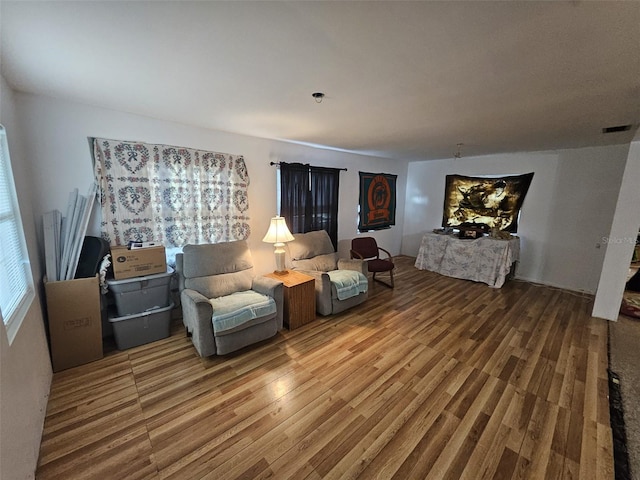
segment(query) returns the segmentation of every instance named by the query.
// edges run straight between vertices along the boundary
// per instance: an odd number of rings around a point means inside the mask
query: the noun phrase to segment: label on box
[[[114,274],[114,278],[118,280],[135,277],[163,273],[167,272],[165,249],[163,246],[150,247],[146,248],[129,249],[125,246],[111,247],[112,262]]]

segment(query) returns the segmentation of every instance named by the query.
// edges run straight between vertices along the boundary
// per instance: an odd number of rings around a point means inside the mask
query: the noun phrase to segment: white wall
[[[34,478],[52,373],[44,325],[39,290],[11,345],[9,345],[4,323],[0,321],[0,478],[6,480]],[[31,172],[23,148],[26,137],[18,124],[14,99],[15,95],[0,75],[0,121],[6,128],[15,183],[34,279],[41,277],[36,238],[36,218],[33,213],[31,198]]]
[[[636,134],[630,146],[623,179],[617,200],[616,210],[611,230],[607,238],[605,259],[594,304],[593,316],[611,320],[617,320],[627,277],[628,270],[640,224],[640,128]]]
[[[530,152],[409,163],[402,253],[416,256],[423,233],[441,226],[446,174],[454,174],[488,176],[521,174],[531,172],[535,174],[521,212],[518,234],[521,238],[521,253],[517,276],[523,279],[578,291],[595,292],[605,251],[597,247],[609,233],[629,145],[610,146],[541,152]]]
[[[300,162],[320,166],[348,168],[340,177],[338,249],[343,256],[348,256],[351,238],[357,235],[357,211],[359,182],[358,171],[383,172],[398,175],[397,190],[397,227],[373,234],[393,254],[398,254],[401,246],[407,163],[321,149],[200,128],[39,96],[18,94],[18,106],[28,137],[26,156],[34,172],[32,184],[34,211],[37,216],[50,209],[58,209],[64,212],[69,191],[76,187],[86,192],[92,179],[92,168],[88,137],[99,137],[183,146],[243,155],[250,175],[249,200],[252,232],[249,241],[258,273],[266,273],[275,269],[273,246],[260,241],[268,229],[270,218],[276,214],[276,168],[268,164],[273,161]],[[98,223],[93,218],[91,235],[98,235]]]

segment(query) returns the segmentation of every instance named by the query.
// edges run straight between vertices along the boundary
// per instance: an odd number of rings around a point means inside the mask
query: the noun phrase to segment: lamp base
[[[285,256],[284,243],[274,243],[275,250],[274,251],[276,263],[276,268],[275,273],[282,273],[286,272],[285,261]]]

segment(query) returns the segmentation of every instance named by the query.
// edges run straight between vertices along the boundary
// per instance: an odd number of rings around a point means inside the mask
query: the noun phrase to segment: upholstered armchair
[[[184,325],[197,351],[200,356],[223,355],[274,336],[283,326],[283,287],[281,282],[265,277],[255,277],[252,258],[247,242],[243,240],[216,244],[188,245],[183,248],[183,253],[176,255],[176,261]]]
[[[339,259],[337,254],[326,231],[322,230],[299,234],[294,234],[294,240],[286,244],[287,258],[287,267],[293,270],[298,270],[315,278],[316,308],[318,313],[325,316],[335,314],[362,303],[368,298],[367,264],[361,260],[353,259]]]

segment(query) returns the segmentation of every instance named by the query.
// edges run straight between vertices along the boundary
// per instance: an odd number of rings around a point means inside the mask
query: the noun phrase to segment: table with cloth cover
[[[520,242],[519,237],[515,236],[505,240],[484,236],[477,239],[460,239],[450,235],[430,233],[424,234],[415,264],[416,269],[428,270],[451,277],[485,283],[490,286],[496,288],[501,288],[512,268],[513,263],[519,260]]]

